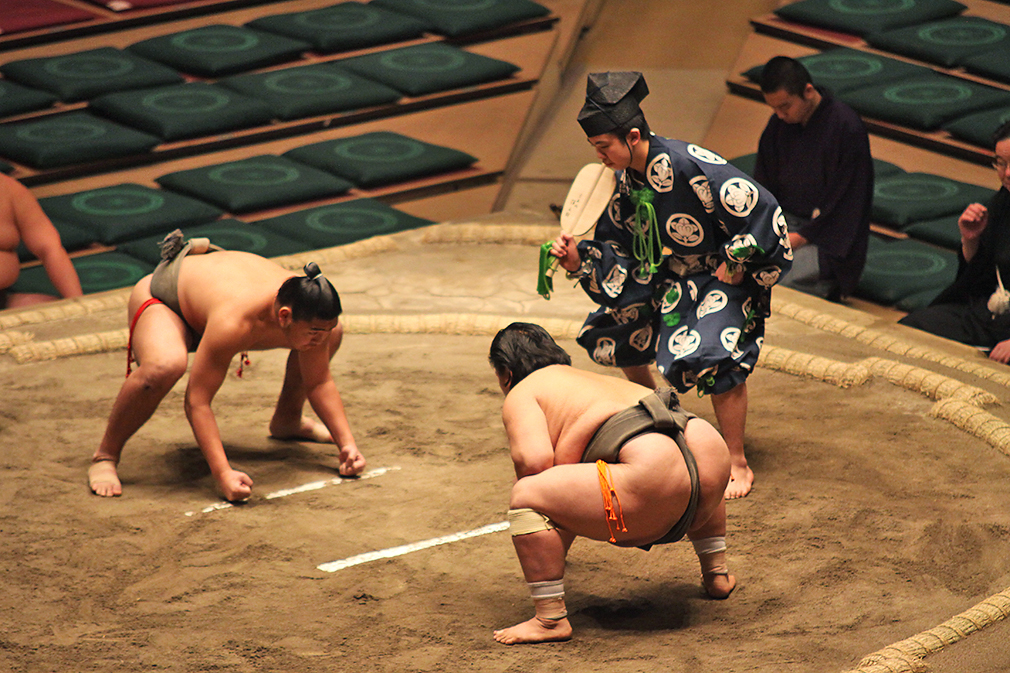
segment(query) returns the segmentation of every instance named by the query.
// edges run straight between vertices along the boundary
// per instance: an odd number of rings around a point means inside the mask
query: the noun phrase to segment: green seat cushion
[[[374,236],[390,234],[429,225],[432,221],[413,216],[371,199],[359,199],[343,203],[306,209],[285,215],[257,221],[256,224],[287,237],[307,243],[314,249],[343,245]]]
[[[88,294],[132,286],[136,284],[139,280],[153,271],[154,265],[117,251],[109,251],[72,259],[84,293]],[[23,270],[15,284],[9,289],[13,292],[38,293],[59,295],[49,280],[44,268],[40,265]]]
[[[960,214],[968,204],[977,202],[986,203],[992,198],[993,189],[959,181],[936,175],[925,173],[911,172],[875,180],[871,219],[876,223],[900,229],[914,222],[931,219],[953,214]]]
[[[436,32],[452,37],[494,29],[516,22],[545,16],[550,13],[550,9],[530,0],[372,0],[371,4],[419,17],[432,23]]]
[[[191,74],[209,77],[217,77],[256,69],[294,60],[311,47],[307,42],[246,27],[221,24],[215,24],[147,39],[130,45],[128,50]]]
[[[1010,83],[1010,46],[1004,44],[998,49],[974,54],[962,58],[959,64],[971,73],[1006,83]]]
[[[14,172],[15,168],[10,164],[4,161],[0,161],[0,172],[6,174],[10,174]]]
[[[63,248],[69,252],[73,252],[88,247],[97,240],[95,233],[85,228],[57,220],[50,220],[59,234]],[[21,241],[17,250],[20,261],[36,259],[35,257]]]
[[[836,93],[874,85],[895,82],[931,72],[927,67],[859,50],[846,48],[838,48],[811,55],[798,58],[810,74],[815,85],[825,87]],[[763,64],[747,70],[743,75],[759,85],[764,66]]]
[[[874,168],[874,177],[875,181],[883,178],[903,174],[907,172],[904,169],[897,165],[874,157],[872,160]]]
[[[912,295],[933,291],[938,292],[952,283],[956,275],[958,267],[958,258],[956,253],[938,248],[916,240],[886,240],[871,235],[866,263],[856,291],[858,296],[883,305],[891,306]]]
[[[93,232],[99,242],[110,245],[159,233],[164,234],[174,229],[212,221],[223,214],[219,208],[195,199],[172,192],[136,184],[125,183],[81,192],[39,199],[39,203],[50,218],[71,223]]]
[[[246,26],[302,40],[308,43],[318,52],[329,53],[359,49],[392,43],[419,37],[431,27],[430,23],[408,15],[384,10],[375,3],[343,2],[332,6],[314,10],[272,15],[250,21]]]
[[[52,106],[58,99],[55,95],[7,80],[0,80],[0,116],[8,116],[35,111]]]
[[[752,153],[729,159],[729,163],[748,175],[753,176],[756,167],[757,153]]]
[[[246,212],[306,202],[315,199],[339,196],[352,188],[351,183],[332,174],[281,156],[260,155],[240,160],[170,173],[157,178],[157,182],[164,188],[200,199],[233,213]]]
[[[942,247],[956,251],[961,247],[961,237],[958,225],[959,213],[958,213],[927,220],[915,222],[905,227],[904,232],[913,238]]]
[[[509,77],[520,69],[516,65],[496,59],[472,53],[441,43],[428,43],[340,60],[339,64],[367,78],[381,82],[407,95],[416,96],[452,89],[476,85]]]
[[[341,139],[320,142],[290,150],[283,155],[343,177],[360,187],[369,188],[464,168],[476,162],[476,158],[464,152],[451,148],[424,142],[397,133],[380,131]]]
[[[85,100],[104,93],[174,83],[183,81],[182,76],[175,70],[132,53],[110,47],[101,48],[59,56],[34,58],[12,61],[0,66],[0,71],[5,77],[20,83],[50,92],[65,102]]]
[[[895,304],[895,308],[906,312],[910,312],[927,306],[946,288],[938,287],[919,292],[914,293],[901,299]]]
[[[272,118],[272,112],[265,103],[226,87],[200,82],[193,82],[162,87],[110,94],[94,99],[90,104],[93,109],[115,120],[155,135],[166,141],[211,135],[246,128],[268,124]]]
[[[966,115],[953,120],[942,127],[956,138],[990,149],[993,147],[993,134],[1002,124],[1010,120],[1010,106],[987,110]]]
[[[402,94],[386,85],[366,79],[350,71],[331,63],[321,63],[287,68],[264,73],[237,75],[219,80],[218,84],[259,100],[268,106],[277,119],[288,120],[377,106],[392,104],[401,98]]]
[[[0,125],[0,155],[38,169],[44,169],[147,152],[160,143],[157,137],[96,116],[85,111],[77,111]]]
[[[954,16],[965,10],[966,6],[952,0],[802,0],[774,9],[776,15],[787,20],[855,34],[862,36],[877,32]]]
[[[928,74],[896,83],[884,84],[838,93],[838,97],[862,115],[924,131],[932,131],[951,120],[975,111],[1010,106],[1010,92],[979,84],[955,77],[938,74]]]
[[[959,66],[966,57],[1010,47],[1010,26],[974,16],[962,16],[870,35],[866,39],[870,45],[879,49],[948,67]]]
[[[234,250],[248,252],[267,257],[274,257],[298,253],[309,248],[308,244],[285,237],[253,223],[249,223],[234,219],[226,218],[209,223],[185,228],[183,232],[187,238],[206,237],[214,244],[228,250]],[[164,238],[163,234],[123,243],[116,249],[155,266],[160,260],[160,244]]]

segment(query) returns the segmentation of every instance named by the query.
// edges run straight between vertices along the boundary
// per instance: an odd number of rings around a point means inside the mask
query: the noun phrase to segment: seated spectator
[[[985,350],[991,359],[1004,363],[1010,362],[1010,295],[1005,288],[1004,275],[1010,281],[1010,154],[1010,122],[1005,122],[994,134],[995,158],[993,164],[1002,185],[987,206],[977,203],[970,204],[958,219],[961,241],[958,272],[955,281],[927,307],[914,311],[898,322]]]
[[[769,60],[762,70],[761,88],[765,101],[774,111],[760,139],[754,177],[774,195],[783,209],[789,228],[789,239],[795,255],[791,270],[779,284],[840,302],[854,292],[865,264],[869,235],[874,176],[868,134],[858,114],[824,89],[815,87],[808,71],[799,61],[778,55]]]
[[[0,308],[11,308],[36,304],[57,299],[49,294],[7,292],[19,277],[20,265],[17,250],[19,243],[23,242],[29,251],[40,260],[49,278],[61,297],[77,297],[83,294],[77,273],[66,251],[62,246],[59,234],[31,192],[18,181],[0,173]]]

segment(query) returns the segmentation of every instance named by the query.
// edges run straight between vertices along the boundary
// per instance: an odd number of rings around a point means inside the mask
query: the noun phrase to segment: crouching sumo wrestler
[[[495,641],[508,644],[569,640],[573,631],[565,608],[563,579],[567,553],[576,535],[617,545],[649,549],[652,545],[676,542],[686,534],[700,559],[703,588],[711,598],[727,598],[737,582],[727,571],[725,552],[726,519],[724,494],[730,475],[730,456],[724,440],[710,424],[681,409],[673,389],[652,390],[626,380],[574,369],[567,353],[538,325],[515,322],[498,333],[492,343],[489,357],[505,397],[502,414],[517,478],[512,489],[508,517],[514,546],[533,598],[535,617],[494,633]]]

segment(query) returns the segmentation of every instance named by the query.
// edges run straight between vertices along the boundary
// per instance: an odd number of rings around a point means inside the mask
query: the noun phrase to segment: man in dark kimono
[[[838,302],[854,293],[866,261],[873,188],[873,166],[867,132],[858,114],[825,90],[816,88],[804,66],[794,59],[778,56],[768,61],[762,72],[761,88],[765,101],[775,110],[760,139],[754,178],[774,194],[785,212],[790,231],[790,241],[796,256],[792,270],[781,284],[815,294]]]
[[[746,379],[757,362],[770,305],[770,289],[789,267],[792,257],[784,218],[774,196],[717,154],[697,145],[652,134],[638,104],[649,91],[640,72],[591,73],[588,80],[586,103],[577,118],[602,163],[617,172],[617,183],[609,205],[597,222],[594,238],[577,243],[565,233],[554,242],[551,253],[601,308],[590,315],[577,341],[598,364],[621,367],[629,379],[651,389],[656,388],[649,366],[654,360],[660,373],[681,393],[695,388],[710,396],[733,462],[726,498],[742,497],[749,492],[754,478],[743,453],[747,401]]]

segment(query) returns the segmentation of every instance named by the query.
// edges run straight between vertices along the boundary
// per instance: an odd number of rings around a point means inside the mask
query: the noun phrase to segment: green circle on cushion
[[[916,4],[916,0],[830,0],[829,7],[841,13],[850,14],[885,14],[901,12],[913,8]]]
[[[917,31],[917,36],[925,42],[949,46],[985,46],[1001,41],[1006,37],[1007,31],[1002,27],[995,25],[970,25],[959,24],[955,25],[943,25],[925,26]]]
[[[338,5],[337,7],[301,14],[294,18],[294,23],[304,25],[314,29],[323,28],[344,31],[369,27],[379,23],[382,14],[367,7],[359,7],[351,5]]]
[[[201,236],[209,237],[213,243],[227,250],[241,250],[249,252],[259,252],[265,250],[269,247],[269,240],[260,233],[233,228],[223,228],[204,227],[201,231]]]
[[[208,173],[208,179],[216,183],[238,185],[272,186],[290,183],[299,179],[301,173],[297,168],[290,166],[281,166],[274,164],[244,162],[238,165],[229,165],[217,167]]]
[[[392,70],[412,72],[446,72],[458,69],[465,64],[464,54],[444,51],[424,50],[411,50],[407,53],[397,50],[390,53],[383,54],[378,60],[381,65]]]
[[[141,99],[141,105],[146,108],[161,112],[174,113],[182,112],[187,114],[213,112],[231,104],[232,98],[223,92],[207,90],[200,91],[186,90],[177,90],[152,93],[145,96]]]
[[[164,206],[165,200],[163,196],[154,192],[142,192],[126,189],[110,188],[76,195],[71,201],[71,205],[76,211],[92,215],[105,216],[122,216],[143,214],[156,211]]]
[[[260,42],[259,37],[253,34],[209,28],[187,32],[174,36],[170,41],[173,47],[189,51],[223,53],[245,51],[255,48]]]
[[[955,82],[945,82],[941,83],[922,83],[900,84],[887,88],[883,93],[884,98],[894,103],[918,105],[931,104],[931,105],[953,103],[966,100],[972,98],[972,92],[969,87]]]
[[[44,70],[51,74],[62,77],[80,79],[92,79],[121,76],[135,69],[135,63],[126,58],[118,58],[107,55],[92,55],[84,56],[77,55],[59,58],[55,58],[45,63]]]
[[[317,94],[334,93],[349,89],[352,85],[352,79],[343,75],[332,73],[287,73],[281,72],[268,77],[262,82],[265,88],[282,93],[307,94]]]
[[[959,191],[957,185],[946,181],[928,179],[923,176],[911,177],[899,176],[876,185],[874,189],[874,198],[894,199],[904,201],[916,201],[943,200],[956,196]]]
[[[880,60],[870,56],[853,55],[825,55],[804,59],[803,63],[812,77],[817,78],[818,76],[836,78],[860,78],[869,77],[883,71],[883,65]]]
[[[443,10],[462,11],[478,11],[490,8],[497,4],[497,0],[414,0],[414,3],[420,6]]]
[[[353,140],[336,145],[333,149],[333,153],[346,159],[390,163],[411,160],[425,153],[425,147],[421,143],[408,139],[387,139],[377,140],[365,138],[358,140]]]
[[[398,220],[395,214],[377,212],[371,209],[342,206],[315,212],[306,218],[305,225],[311,229],[328,234],[369,234],[387,231],[393,228],[397,225]]]
[[[139,263],[131,263],[127,261],[115,259],[92,259],[84,257],[79,259],[75,265],[81,284],[93,292],[129,286],[133,285],[148,273],[148,269],[144,267]]]
[[[945,270],[948,266],[948,262],[940,255],[925,251],[899,250],[901,251],[871,251],[867,256],[864,272],[885,276],[895,276],[903,278],[932,276]]]
[[[99,124],[91,124],[80,121],[70,122],[43,120],[39,122],[26,125],[17,129],[16,135],[19,139],[35,143],[52,144],[70,142],[80,142],[101,137],[107,134],[107,128]]]

